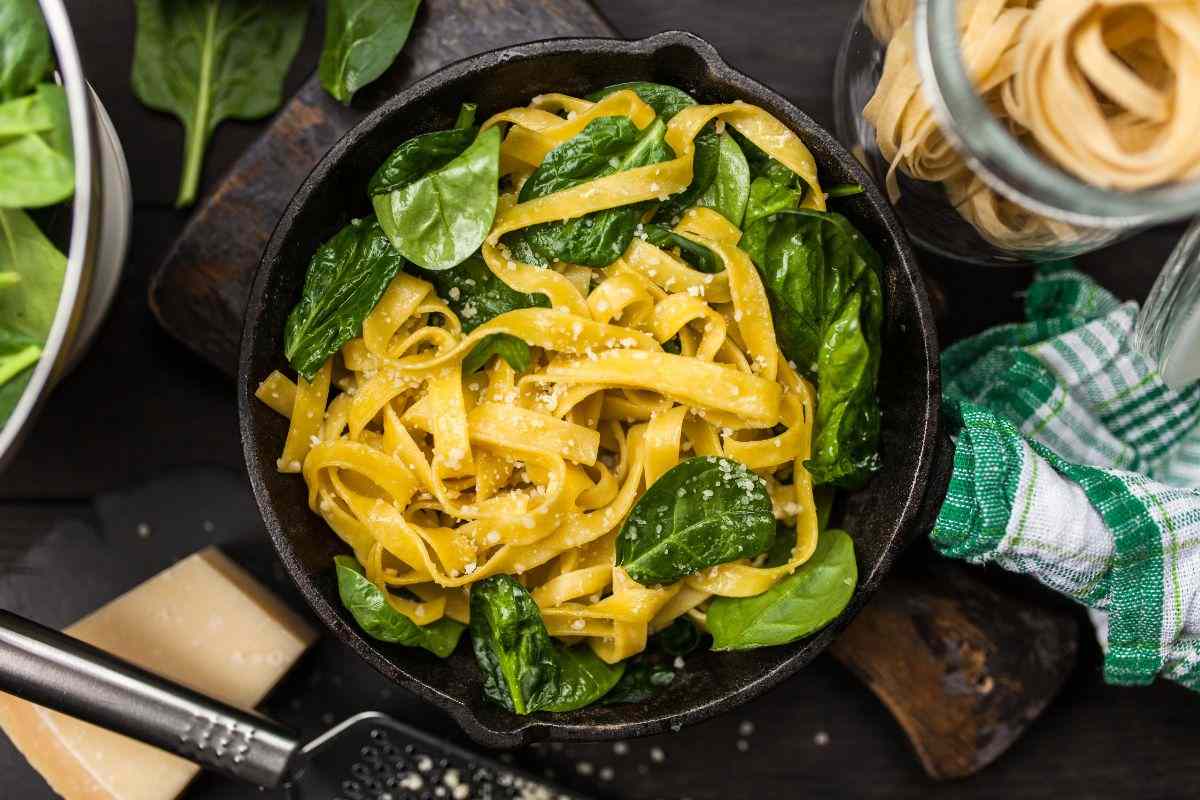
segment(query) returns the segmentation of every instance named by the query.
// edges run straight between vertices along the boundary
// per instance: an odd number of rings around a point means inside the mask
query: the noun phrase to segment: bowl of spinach
[[[82,355],[113,299],[122,267],[129,230],[131,192],[124,157],[111,121],[86,81],[63,4],[33,0],[0,0],[0,468],[11,459],[53,385]]]
[[[931,523],[947,479],[945,450],[939,448],[937,345],[928,298],[903,230],[861,166],[829,133],[781,96],[726,64],[711,45],[689,33],[669,32],[638,41],[566,39],[518,45],[451,64],[389,100],[332,147],[294,196],[264,253],[253,287],[243,334],[238,393],[246,465],[262,516],[285,567],[315,611],[335,635],[384,675],[451,713],[471,737],[488,746],[514,746],[531,741],[617,738],[658,733],[732,709],[798,672],[827,646],[873,592],[902,548]],[[505,575],[479,583],[472,595],[470,643],[460,630],[421,628],[383,612],[375,587],[320,517],[310,512],[303,482],[276,470],[289,423],[254,397],[261,378],[292,363],[313,368],[354,333],[334,323],[319,325],[322,309],[304,307],[310,259],[343,236],[345,247],[329,249],[328,274],[340,270],[337,252],[373,252],[425,192],[431,197],[452,191],[411,174],[468,173],[475,160],[466,150],[495,144],[468,132],[473,122],[541,93],[560,92],[579,97],[631,81],[676,87],[702,104],[743,100],[765,110],[796,132],[813,154],[825,185],[862,185],[862,191],[840,199],[837,211],[878,250],[881,291],[877,423],[879,463],[862,464],[849,434],[818,463],[823,479],[847,487],[826,511],[834,526],[853,532],[825,537],[819,564],[857,564],[857,584],[848,599],[840,595],[845,572],[813,570],[775,593],[717,611],[707,647],[689,625],[672,625],[654,636],[646,658],[612,668],[555,651],[525,597]],[[597,257],[630,226],[618,209],[590,227],[555,223],[531,234],[530,249],[561,260]],[[486,269],[473,274],[452,238],[432,236],[428,242],[410,237],[403,258],[427,268],[463,262],[437,289],[455,297],[454,273],[478,291]],[[823,288],[785,281],[770,290],[790,300],[781,314],[818,319],[825,330],[838,325],[816,312],[840,306]],[[375,281],[364,273],[340,294],[350,327],[369,309],[394,265],[392,256],[370,260]],[[797,214],[788,225],[821,241],[830,260],[855,261],[856,244],[846,231]],[[705,201],[740,219],[746,212],[735,171],[723,175],[716,146]],[[475,234],[496,196],[478,192],[462,198],[461,227]],[[712,269],[707,252],[692,252],[667,229],[648,226],[645,235],[674,248],[698,270]],[[635,547],[622,556],[648,580],[670,579],[670,568]],[[481,341],[480,363],[494,354],[517,365],[527,357],[513,341]],[[487,681],[515,674],[529,677],[529,692],[509,693],[511,705],[495,701],[506,693]],[[804,325],[780,326],[780,335],[799,351],[820,346]],[[538,296],[499,296],[493,298],[507,307],[537,306]],[[531,179],[522,190],[531,196],[557,191],[552,180],[544,187]],[[605,133],[617,146],[629,138],[619,124]],[[863,399],[851,394],[828,406],[851,407]],[[750,242],[768,257],[777,241]],[[870,472],[867,480],[844,480],[847,471]],[[774,534],[755,532],[756,552]],[[624,166],[605,158],[594,164],[600,170]],[[630,164],[639,163],[636,143],[628,147]],[[401,143],[420,141],[410,154]]]

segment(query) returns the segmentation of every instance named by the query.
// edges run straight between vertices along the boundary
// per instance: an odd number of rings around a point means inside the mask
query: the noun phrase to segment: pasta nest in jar
[[[1101,187],[1129,191],[1175,182],[1194,180],[1200,173],[1200,137],[1194,136],[1200,113],[1200,5],[1173,0],[959,0],[960,49],[967,70],[986,105],[1022,144],[1085,182]],[[974,174],[963,157],[942,132],[923,93],[913,43],[913,0],[868,0],[863,16],[877,39],[887,45],[883,74],[862,115],[874,126],[881,155],[890,163],[885,182],[891,201],[899,199],[898,171],[918,180],[944,182],[950,204],[989,241],[1001,247],[1037,249],[1085,238],[1087,231],[1026,209],[1001,195]]]
[[[482,127],[511,123],[501,149],[501,171],[509,185],[480,254],[489,272],[514,291],[545,295],[550,305],[504,312],[468,332],[430,282],[402,272],[395,277],[355,337],[309,381],[273,373],[259,388],[258,397],[291,419],[280,470],[303,473],[310,505],[350,547],[376,585],[410,593],[415,599],[388,592],[388,603],[422,626],[444,617],[467,622],[470,585],[495,574],[513,574],[531,592],[550,634],[567,642],[586,641],[602,659],[612,664],[644,650],[648,635],[686,614],[703,626],[705,604],[714,596],[743,597],[761,594],[812,556],[818,538],[812,482],[803,464],[810,454],[815,407],[814,390],[779,351],[765,288],[750,257],[736,246],[742,232],[717,212],[697,207],[683,213],[673,231],[715,252],[725,270],[707,274],[638,236],[619,259],[600,270],[559,262],[546,269],[521,262],[500,237],[533,225],[665,197],[692,182],[693,137],[714,118],[723,121],[807,181],[809,207],[825,207],[813,158],[794,133],[761,109],[741,102],[687,107],[670,120],[665,137],[676,158],[595,179],[532,201],[516,202],[518,188],[549,152],[599,116],[625,115],[644,128],[656,114],[631,91],[618,91],[595,103],[563,95],[546,95],[492,117]],[[796,542],[786,564],[764,567],[764,556],[720,564],[666,585],[640,585],[616,564],[616,535],[636,501],[659,477],[688,456],[721,456],[736,460],[765,480],[776,518],[796,526]],[[479,343],[500,333],[518,338],[533,348],[529,368],[518,373],[501,357],[484,370],[465,375],[462,362]]]

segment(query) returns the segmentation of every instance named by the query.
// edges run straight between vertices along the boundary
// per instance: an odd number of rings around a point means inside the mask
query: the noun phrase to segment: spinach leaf
[[[646,585],[668,583],[706,568],[765,552],[776,530],[772,506],[764,481],[739,462],[726,458],[706,456],[686,459],[659,477],[634,506],[618,535],[616,560],[634,580]]]
[[[299,374],[310,380],[330,356],[349,340],[361,334],[363,320],[373,308],[405,261],[393,248],[376,221],[354,220],[318,249],[309,264],[300,301],[289,314],[285,328],[284,347],[286,357]]]
[[[51,70],[53,63],[49,35],[37,0],[0,0],[0,82],[0,102],[20,97],[30,92]]]
[[[670,85],[641,81],[633,81],[609,85],[586,96],[588,101],[596,102],[618,91],[633,90],[641,100],[654,109],[655,113],[666,122],[685,108],[695,105],[696,101],[688,94],[682,90]]]
[[[317,74],[325,89],[336,99],[348,105],[357,90],[377,79],[394,61],[408,38],[421,0],[328,0],[326,6],[325,37]]]
[[[733,137],[728,134],[720,134],[719,139],[718,157],[715,176],[708,188],[696,200],[696,206],[712,208],[720,213],[736,226],[741,226],[749,197],[751,182],[749,165],[741,149]]]
[[[443,270],[455,266],[479,249],[490,229],[495,215],[498,199],[500,132],[498,127],[492,127],[478,135],[470,146],[444,165],[385,194],[376,194],[373,199],[377,217],[395,247],[410,261],[428,270]]]
[[[50,84],[41,84],[33,95],[0,105],[0,207],[15,208],[41,207],[59,202],[71,196],[74,190],[74,167],[70,125],[65,95],[61,87]],[[23,127],[27,130],[17,135],[5,136],[4,127],[13,132]]]
[[[766,232],[759,238],[743,243],[763,276],[782,350],[802,371],[816,377],[818,394],[812,457],[807,464],[816,484],[830,484],[851,488],[862,484],[876,466],[880,422],[877,389],[883,315],[880,257],[846,218],[838,214],[799,209],[781,209],[773,223],[764,218],[748,229]]]
[[[21,398],[32,376],[35,365],[31,365],[4,383],[0,383],[0,429],[12,414]]]
[[[455,127],[449,130],[426,133],[407,140],[397,147],[376,171],[368,183],[368,194],[372,197],[401,189],[431,172],[442,168],[465,151],[476,139],[479,130],[474,125],[476,105],[463,104]]]
[[[340,600],[364,632],[377,640],[422,648],[443,659],[453,652],[466,626],[459,622],[444,617],[426,626],[418,625],[389,605],[383,591],[367,578],[361,565],[352,556],[336,556],[335,562]]]
[[[474,651],[482,674],[485,697],[522,716],[546,708],[558,700],[561,668],[556,651],[543,622],[538,607],[526,590],[511,575],[494,575],[472,586],[470,602],[470,627]]]
[[[184,160],[176,206],[185,207],[195,200],[205,148],[215,128],[225,119],[254,120],[274,112],[281,105],[283,79],[299,47],[307,17],[308,3],[302,0],[136,0],[137,21],[132,76],[133,91],[146,106],[177,116],[185,127]]]
[[[696,650],[700,645],[703,635],[697,627],[688,619],[684,617],[678,617],[671,624],[656,634],[657,642],[666,653],[673,656],[685,656]]]
[[[673,669],[660,665],[653,665],[639,661],[629,664],[621,678],[611,690],[600,699],[599,703],[603,705],[644,702],[672,683],[676,677]]]
[[[7,275],[4,288],[0,290],[0,319],[8,330],[28,336],[42,343],[54,322],[67,264],[65,256],[45,237],[29,215],[20,210],[0,208],[0,275]]]
[[[21,210],[0,208],[0,320],[3,326],[0,330],[0,416],[0,428],[11,415],[29,382],[38,355],[55,318],[67,263],[65,256],[45,237],[31,218]]]
[[[747,161],[752,179],[762,177],[781,186],[790,186],[803,193],[806,189],[807,184],[795,173],[791,169],[768,154],[735,129],[727,128],[726,132],[734,138]]]
[[[544,706],[544,710],[555,712],[571,711],[591,705],[607,695],[624,675],[626,667],[624,661],[611,665],[603,661],[586,644],[572,647],[556,647],[556,656],[560,669],[557,694],[553,701]]]
[[[509,250],[508,256],[524,264],[545,268],[552,266],[552,261],[533,248],[529,241],[524,228],[507,234],[501,237],[501,244]]]
[[[655,220],[668,221],[681,212],[695,204],[699,197],[713,184],[718,172],[721,155],[721,146],[715,130],[715,123],[708,123],[694,139],[695,153],[693,163],[693,179],[687,188],[663,201],[655,213]],[[679,111],[696,104],[695,100],[682,90],[670,85],[636,81],[612,85],[591,94],[587,99],[597,101],[617,91],[628,89],[633,91],[648,105],[652,108],[664,123],[669,122]]]
[[[769,222],[771,217],[782,212],[797,209],[802,199],[802,192],[791,185],[777,183],[765,177],[757,177],[750,184],[743,224],[748,229],[761,220]]]
[[[528,370],[532,357],[531,348],[522,340],[509,334],[497,333],[488,336],[481,340],[464,359],[462,369],[464,375],[472,374],[485,366],[493,356],[500,356],[518,373]]]
[[[830,530],[821,534],[814,555],[794,572],[760,595],[746,598],[715,598],[708,608],[707,625],[713,637],[713,650],[741,650],[789,643],[822,628],[840,615],[853,595],[857,580],[857,571],[852,540],[844,531]]]
[[[39,85],[34,93],[15,99],[0,103],[0,139],[51,130],[57,125],[58,118],[52,105],[54,101],[51,95],[57,94],[65,107],[65,96],[61,87],[48,83]]]
[[[0,387],[24,371],[37,361],[41,353],[41,342],[25,333],[0,328]]]
[[[652,223],[643,225],[643,236],[646,241],[663,249],[678,248],[680,257],[687,263],[698,270],[707,273],[717,273],[724,270],[724,263],[715,253],[705,246],[666,227]]]
[[[665,125],[660,117],[641,131],[626,117],[602,117],[592,121],[574,137],[550,151],[522,187],[518,200],[524,202],[570,188],[591,180],[637,167],[669,160],[674,154],[664,140]],[[569,220],[543,223],[524,229],[524,234],[532,248],[549,261],[563,261],[597,268],[607,266],[622,255],[634,236],[637,225],[651,204],[640,203],[595,212]]]
[[[549,301],[544,295],[522,293],[512,289],[494,274],[479,255],[474,254],[452,269],[426,272],[421,275],[433,283],[438,294],[460,319],[464,332],[469,333],[482,324],[508,311],[533,307],[549,307]],[[495,334],[480,341],[464,361],[464,374],[469,374],[484,366],[493,355],[500,355],[518,372],[528,368],[531,356],[528,344],[508,334]]]

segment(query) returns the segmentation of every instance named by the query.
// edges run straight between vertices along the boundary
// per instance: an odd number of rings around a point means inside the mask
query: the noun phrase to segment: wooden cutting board
[[[441,66],[476,53],[516,43],[563,36],[616,36],[615,30],[584,0],[442,0],[425,4],[399,62],[377,82],[358,93],[351,108],[340,105],[325,93],[315,75],[291,98],[262,135],[197,207],[195,214],[151,280],[149,305],[165,329],[225,374],[235,378],[246,298],[262,251],[287,203],[316,162],[337,140],[383,100]],[[968,567],[943,562],[936,570],[889,579],[874,600],[837,641],[834,655],[865,681],[894,714],[932,778],[960,777],[984,767],[1014,742],[1059,689],[1074,662],[1077,632],[1074,621],[1062,613],[989,587]]]
[[[192,219],[152,279],[149,291],[150,307],[166,330],[230,377],[236,376],[238,350],[247,296],[259,258],[285,206],[317,161],[338,139],[384,99],[444,65],[477,53],[526,41],[566,36],[615,36],[614,30],[585,0],[437,0],[422,6],[411,37],[397,62],[384,76],[357,94],[351,107],[343,106],[323,91],[315,72],[281,110],[258,141],[247,150],[215,189],[201,200]]]

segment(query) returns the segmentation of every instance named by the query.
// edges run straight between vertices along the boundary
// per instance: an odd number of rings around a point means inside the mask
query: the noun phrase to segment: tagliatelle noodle
[[[1200,138],[1195,135],[1200,119],[1200,5],[1174,0],[961,0],[959,8],[960,46],[966,68],[986,104],[1024,144],[1080,179],[1100,187],[1130,190],[1195,179],[1200,173]],[[963,158],[941,132],[922,93],[913,47],[912,0],[870,0],[863,12],[870,28],[887,46],[883,74],[862,114],[875,128],[880,153],[890,164],[885,183],[893,203],[900,197],[897,171],[919,180],[944,182],[951,204],[988,240],[1001,247],[1031,250],[1072,243],[1087,232],[1023,208],[999,194],[971,172]]]
[[[559,263],[547,269],[518,261],[499,237],[523,227],[673,194],[691,183],[694,136],[712,119],[722,119],[804,179],[808,207],[825,207],[812,156],[792,132],[760,108],[735,103],[686,108],[668,123],[666,139],[676,158],[601,178],[524,204],[504,195],[482,256],[490,272],[515,291],[545,295],[551,306],[502,313],[464,334],[461,323],[428,282],[407,273],[398,274],[364,323],[362,336],[348,342],[311,382],[270,374],[256,394],[291,423],[279,469],[301,472],[309,488],[309,504],[353,550],[371,580],[386,591],[390,606],[421,625],[446,617],[466,621],[469,585],[494,574],[512,574],[527,585],[552,636],[588,643],[602,659],[614,663],[642,651],[651,633],[684,614],[703,625],[705,605],[713,595],[745,596],[763,591],[808,559],[816,543],[816,512],[805,461],[809,454],[815,408],[813,389],[789,367],[780,353],[764,288],[753,264],[737,246],[741,232],[713,210],[685,212],[674,231],[709,248],[725,265],[717,275],[698,272],[674,254],[636,237],[622,257],[601,271]],[[722,455],[739,460],[767,480],[777,517],[796,525],[796,543],[788,563],[768,568],[753,562],[728,563],[665,586],[641,586],[614,563],[619,527],[645,488],[673,466],[693,455]],[[654,120],[654,112],[631,91],[618,91],[596,103],[563,95],[543,95],[526,108],[504,111],[483,125],[509,124],[501,152],[513,175],[530,173],[547,153],[600,116],[627,115],[640,129]],[[519,375],[500,357],[484,370],[465,376],[461,364],[480,341],[499,332],[517,337],[532,347],[532,364]],[[329,396],[336,360],[340,393]],[[679,341],[679,354],[662,349],[669,340]]]

